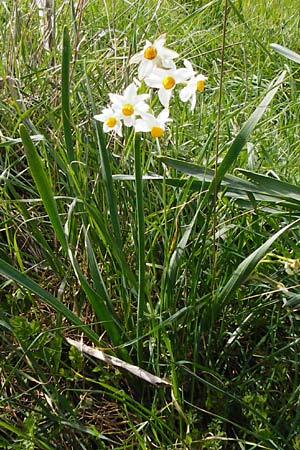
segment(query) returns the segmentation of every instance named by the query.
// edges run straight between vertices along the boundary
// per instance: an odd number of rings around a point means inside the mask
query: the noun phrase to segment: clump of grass
[[[63,3],[54,11],[55,33],[53,46],[43,50],[38,12],[27,2],[2,3],[1,94],[0,208],[1,212],[0,270],[1,274],[1,397],[0,442],[3,448],[83,449],[94,448],[201,448],[205,449],[238,448],[298,449],[299,398],[298,325],[299,205],[297,136],[299,124],[299,69],[296,61],[281,60],[270,45],[273,41],[298,51],[295,30],[298,24],[297,3],[289,2],[289,8],[264,8],[254,2],[184,2],[137,2],[105,2],[101,12],[96,2]],[[102,126],[92,118],[107,104],[110,92],[122,92],[135,76],[135,69],[129,62],[131,56],[142,49],[145,39],[153,40],[167,31],[168,46],[192,61],[195,68],[209,76],[207,86],[194,112],[175,95],[171,102],[173,121],[157,145],[146,133],[137,138],[130,127],[119,137],[103,134]],[[165,387],[153,386],[121,369],[99,361],[69,345],[66,337],[89,344],[168,381]]]

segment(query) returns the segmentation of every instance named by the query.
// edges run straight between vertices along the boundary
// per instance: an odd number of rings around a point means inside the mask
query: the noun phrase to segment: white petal
[[[139,80],[145,79],[144,78],[148,75],[149,75],[155,66],[155,64],[153,60],[151,60],[143,59],[138,69],[138,76]]]
[[[196,104],[196,92],[194,92],[191,98],[191,110],[192,112],[195,108]]]
[[[152,47],[153,45],[150,41],[146,39],[146,42],[143,50],[144,50],[149,47]]]
[[[155,88],[160,88],[162,84],[162,80],[158,76],[153,73],[150,73],[152,74],[145,78],[145,80],[144,80],[147,85],[147,86]]]
[[[149,127],[152,127],[156,120],[153,114],[152,114],[148,112],[141,112],[141,116],[143,120],[147,123]]]
[[[118,94],[114,94],[110,93],[109,96],[110,99],[113,104],[118,104],[118,105],[123,103],[123,96],[122,96]]]
[[[171,60],[178,57],[179,55],[178,53],[174,51],[164,47],[161,50],[160,48],[159,56],[162,58],[166,59]]]
[[[202,74],[198,74],[200,75],[197,75],[196,80],[197,81],[206,81],[208,78]]]
[[[160,89],[158,92],[158,96],[161,103],[165,108],[168,108],[170,99],[172,94],[172,89],[167,90],[163,89]]]
[[[123,117],[124,125],[128,127],[130,127],[134,125],[135,121],[135,117],[133,115],[128,117],[127,116]]]
[[[170,59],[166,59],[159,57],[158,56],[158,61],[157,65],[161,68],[165,69],[166,70],[176,70],[176,66],[174,62]]]
[[[160,122],[164,123],[168,121],[170,121],[173,119],[169,119],[169,110],[165,108],[165,109],[160,112],[157,117],[157,120]]]
[[[100,115],[94,115],[93,118],[98,121],[104,122],[106,119],[107,118],[106,115],[102,114],[98,114]]]
[[[134,126],[136,132],[148,132],[152,129],[151,128],[146,120],[141,119],[137,119]]]
[[[166,41],[166,34],[164,33],[155,40],[153,46],[154,46],[158,49],[164,46],[164,45]]]
[[[143,52],[140,52],[136,54],[131,57],[129,61],[129,64],[135,64],[140,62],[141,60],[142,62],[143,56]]]
[[[147,103],[141,102],[135,105],[135,110],[138,114],[145,113],[149,110],[149,105],[145,104]]]
[[[138,97],[138,102],[144,102],[144,101],[149,99],[150,95],[151,94],[139,94]]]
[[[191,62],[186,59],[184,60],[184,64],[186,68],[191,74],[192,77],[195,73],[195,70],[194,72]]]
[[[124,91],[124,92],[123,96],[127,99],[131,99],[137,95],[137,87],[133,84],[135,83],[130,83],[132,84],[128,85]]]
[[[122,123],[120,121],[116,123],[115,129],[116,133],[121,137],[123,136],[122,131]]]
[[[108,127],[105,122],[103,125],[103,131],[106,133],[111,131],[114,129],[112,127]]]
[[[191,74],[189,70],[185,68],[181,68],[176,70],[176,81],[178,82],[182,82],[188,80],[190,77],[191,79]]]
[[[186,102],[188,101],[191,96],[192,96],[193,92],[190,88],[191,87],[187,86],[180,91],[179,96],[181,101]]]

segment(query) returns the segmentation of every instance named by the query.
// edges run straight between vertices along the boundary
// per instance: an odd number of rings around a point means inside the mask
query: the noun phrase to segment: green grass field
[[[38,2],[3,0],[0,4],[0,190],[0,448],[18,450],[169,449],[300,450],[300,391],[299,387],[300,313],[299,277],[300,261],[300,175],[299,171],[300,105],[300,9],[298,0],[231,0],[225,1],[143,0],[84,0],[48,3],[49,10],[38,9]],[[180,84],[174,89],[169,106],[171,121],[155,129],[156,137],[123,125],[122,135],[106,131],[96,118],[109,103],[112,94],[122,94],[127,86],[137,81],[138,65],[130,63],[131,57],[166,33],[166,47],[180,54],[175,61],[178,69],[188,60],[196,72],[207,76],[204,92],[198,92],[195,109],[181,99]],[[149,88],[146,77],[139,85],[139,94],[152,93],[149,102],[156,116],[162,110],[156,89]],[[287,55],[287,48],[297,53]]]

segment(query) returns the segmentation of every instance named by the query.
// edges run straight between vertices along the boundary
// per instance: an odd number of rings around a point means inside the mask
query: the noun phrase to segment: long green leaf
[[[229,280],[219,293],[217,297],[217,310],[220,310],[220,308],[234,297],[236,290],[243,284],[254,269],[261,260],[266,254],[275,241],[277,239],[288,230],[294,227],[300,223],[300,219],[297,220],[286,226],[280,230],[271,237],[262,245],[246,258],[237,268],[233,273]]]
[[[286,73],[284,70],[279,77],[273,80],[271,87],[269,91],[258,106],[245,123],[240,131],[232,143],[230,147],[218,169],[215,178],[215,182],[218,186],[225,175],[230,169],[233,165],[237,158],[240,152],[244,146],[257,125],[259,121],[267,109],[272,100],[282,83],[284,79]]]
[[[184,161],[168,157],[162,156],[158,158],[163,162],[169,166],[174,168],[179,171],[183,173],[196,178],[202,182],[211,182],[214,178],[215,171],[209,168]],[[255,188],[254,184],[246,180],[240,179],[239,177],[229,174],[228,174],[223,177],[222,183],[222,187],[229,187],[233,189],[252,192]],[[204,184],[205,190],[207,186]],[[202,185],[198,183],[199,187]]]
[[[279,197],[279,198],[289,200],[289,202],[300,202],[300,189],[299,187],[272,177],[260,174],[250,171],[242,169],[238,170],[247,177],[253,182],[254,187],[262,193]]]
[[[102,126],[99,122],[95,121],[95,127],[94,127],[97,139],[99,154],[101,162],[101,169],[104,186],[110,214],[110,219],[112,224],[115,240],[121,251],[122,245],[122,240],[120,223],[119,219],[117,202],[114,189],[113,183],[112,172],[110,162],[110,156],[106,146],[106,142],[103,131]],[[96,115],[99,108],[95,105],[94,97],[92,91],[90,87],[89,80],[87,73],[85,73],[86,88],[88,92],[92,110],[93,115]]]
[[[137,291],[138,287],[138,283],[135,276],[131,270],[120,248],[117,244],[115,240],[107,228],[102,215],[98,208],[96,208],[92,205],[86,203],[85,206],[88,212],[88,216],[91,228],[93,228],[104,243],[111,250],[112,254],[118,262],[121,268],[122,273],[128,282],[130,282],[134,290]]]
[[[186,228],[179,242],[173,252],[170,260],[167,272],[167,282],[168,298],[172,295],[174,287],[176,280],[177,271],[182,257],[185,250],[196,221],[201,210],[201,205],[200,205],[188,226]],[[166,303],[165,302],[164,309],[168,309],[170,304]]]
[[[62,65],[61,66],[61,97],[62,115],[64,134],[65,141],[68,157],[69,164],[73,162],[75,158],[73,144],[72,132],[71,125],[70,102],[70,79],[69,81],[70,73],[70,61],[71,57],[70,42],[69,32],[67,27],[65,27],[63,33]]]
[[[20,133],[23,144],[30,169],[33,178],[43,203],[58,239],[64,251],[67,253],[67,244],[63,228],[54,198],[50,181],[47,174],[44,164],[25,127],[21,123],[20,128]]]
[[[224,190],[224,196],[240,199],[249,200],[249,196],[253,195],[255,201],[261,201],[271,203],[276,203],[279,207],[277,212],[281,212],[285,208],[298,210],[300,206],[300,188],[289,183],[278,180],[274,178],[243,169],[235,169],[247,177],[252,181],[246,180],[231,174],[226,174],[221,181],[221,186]],[[167,157],[158,157],[162,162],[185,174],[196,178],[190,184],[191,190],[207,190],[214,177],[214,171],[206,167]],[[173,178],[167,180],[167,184],[177,187],[182,187],[187,180]]]
[[[116,318],[114,307],[110,297],[108,293],[102,276],[96,259],[95,253],[87,232],[85,238],[87,250],[88,260],[93,282],[94,284],[94,288],[105,304],[108,311],[114,316],[114,320],[117,321],[117,316]],[[120,331],[122,330],[121,324],[118,324]]]
[[[15,268],[0,258],[0,273],[7,279],[15,281],[17,284],[22,286],[42,299],[56,311],[60,313],[87,336],[89,338],[95,343],[99,343],[99,336],[95,332],[90,329],[88,325],[84,324],[80,319],[61,302],[41,287],[34,281],[31,278],[15,269]]]
[[[105,303],[107,299],[106,297],[102,298],[101,293],[96,292],[89,283],[82,271],[70,247],[69,248],[68,255],[81,287],[85,293],[97,317],[101,322],[111,339],[114,346],[119,346],[122,342],[122,337],[123,335],[121,326],[117,321],[116,316],[110,312]],[[76,203],[74,200],[69,209],[68,218],[65,225],[65,232],[67,236],[70,230],[69,229],[70,220]],[[123,358],[128,359],[128,354],[125,349],[121,349],[119,352]]]

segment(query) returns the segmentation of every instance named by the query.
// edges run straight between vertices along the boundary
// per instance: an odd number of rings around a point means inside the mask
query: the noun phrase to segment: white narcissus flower
[[[157,39],[152,43],[146,39],[146,43],[142,51],[132,56],[130,60],[130,64],[139,63],[138,74],[138,78],[141,80],[145,78],[145,76],[149,75],[155,67],[168,68],[174,67],[173,59],[177,58],[179,56],[178,53],[165,47],[164,46],[166,39],[166,35],[164,34]]]
[[[158,89],[158,95],[160,102],[164,107],[164,108],[168,108],[173,89],[175,88],[176,84],[186,81],[189,77],[189,71],[185,68],[175,69],[177,68],[168,69],[154,68],[150,75],[145,78],[145,83],[150,87]]]
[[[188,72],[191,74],[188,81],[186,86],[180,91],[179,96],[182,101],[186,102],[190,100],[191,106],[191,110],[194,110],[196,103],[196,93],[204,90],[205,86],[205,82],[208,78],[202,74],[198,74],[194,71],[190,62],[185,59],[184,63]]]
[[[111,107],[108,107],[103,109],[102,113],[94,116],[94,119],[103,122],[103,131],[106,132],[115,131],[121,138],[122,136],[122,124],[120,120],[120,118],[116,113]]]
[[[149,94],[137,94],[137,86],[132,82],[124,91],[123,95],[115,94],[109,94],[110,99],[112,103],[112,108],[123,121],[125,125],[129,127],[134,125],[136,118],[136,116],[140,116],[149,110],[149,105],[144,101],[149,98]]]
[[[136,120],[135,127],[135,132],[150,132],[152,138],[156,138],[161,137],[164,133],[166,127],[166,123],[173,121],[169,117],[169,111],[167,108],[160,112],[156,118],[153,114],[147,113],[143,115],[143,118]]]

